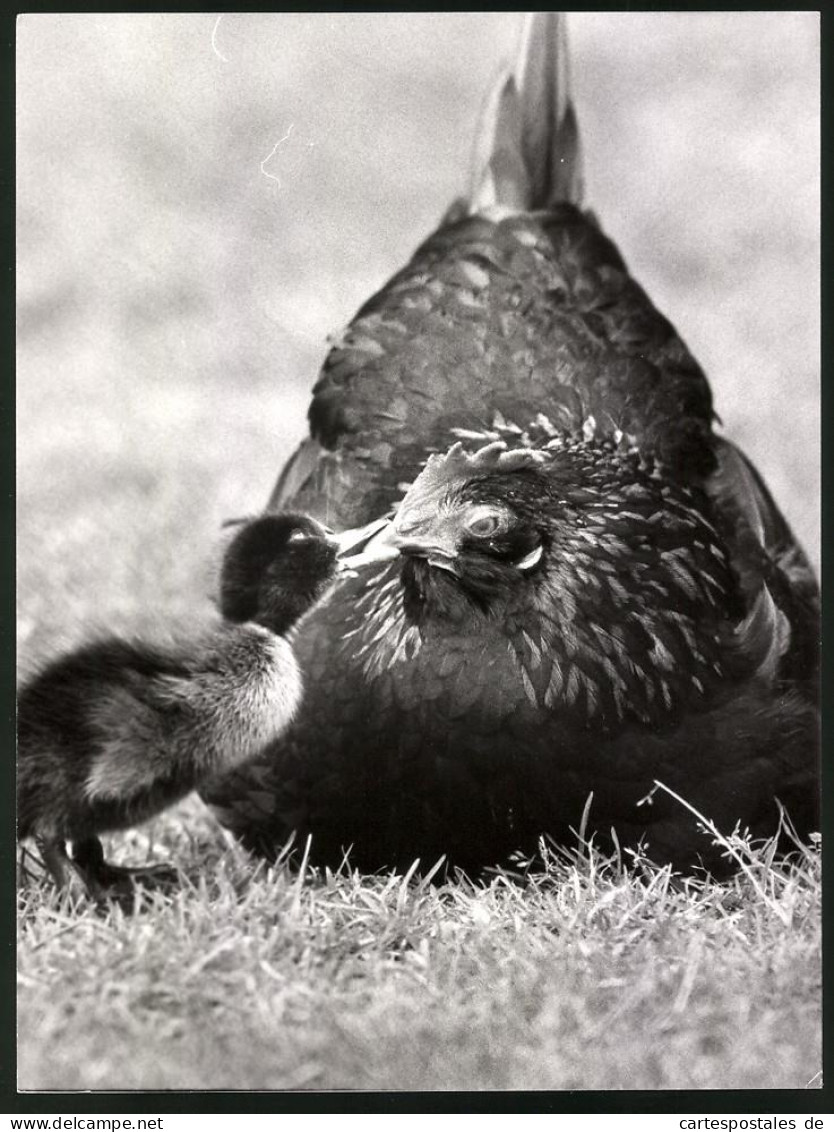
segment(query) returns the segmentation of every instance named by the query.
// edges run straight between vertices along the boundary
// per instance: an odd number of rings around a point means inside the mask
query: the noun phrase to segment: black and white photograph
[[[822,1082],[820,739],[820,12],[707,12],[28,13],[16,23],[17,1090],[24,1094],[183,1091],[425,1093],[761,1090],[793,1090],[802,1112]]]

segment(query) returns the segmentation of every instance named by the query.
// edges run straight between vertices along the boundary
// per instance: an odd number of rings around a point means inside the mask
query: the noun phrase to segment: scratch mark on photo
[[[221,52],[218,47],[216,38],[220,23],[223,17],[223,13],[218,15],[218,16],[213,28],[211,38],[211,45],[214,52],[224,63],[228,63],[230,61]]]
[[[280,177],[267,171],[265,167],[267,164],[275,155],[280,146],[288,140],[294,129],[294,123],[291,123],[288,128],[284,136],[277,141],[270,152],[260,164],[261,171],[267,178],[275,180],[280,188],[282,183]]]

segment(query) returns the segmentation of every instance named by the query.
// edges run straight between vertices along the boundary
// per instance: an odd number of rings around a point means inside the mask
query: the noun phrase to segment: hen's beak
[[[419,536],[400,533],[395,536],[395,541],[400,553],[408,556],[424,558],[431,566],[459,575],[457,550],[453,542],[444,540],[442,536],[438,537]]]
[[[456,575],[460,573],[456,529],[452,518],[421,509],[418,513],[410,512],[400,513],[395,521],[397,526],[396,542],[401,553],[408,556],[422,558],[431,566],[441,569]]]
[[[340,569],[351,570],[373,563],[391,560],[402,554],[425,558],[430,565],[457,574],[457,552],[453,542],[437,535],[408,534],[396,529],[396,520],[386,519],[376,521],[362,528],[347,531],[333,537],[333,541],[337,547]]]
[[[338,568],[343,571],[351,570],[375,562],[381,562],[395,558],[399,552],[392,519],[380,519],[372,522],[361,528],[350,529],[339,534],[331,535],[329,540],[337,549]]]

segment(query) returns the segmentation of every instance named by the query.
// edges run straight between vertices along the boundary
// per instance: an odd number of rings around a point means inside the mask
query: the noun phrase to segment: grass
[[[788,864],[773,861],[772,845],[751,847],[737,837],[731,848],[743,858],[745,871],[731,884],[677,880],[666,870],[603,858],[589,845],[573,853],[546,851],[546,870],[515,877],[499,873],[477,886],[462,877],[433,881],[400,875],[360,876],[345,865],[337,874],[256,863],[229,845],[194,801],[185,823],[168,816],[154,828],[155,857],[170,853],[185,870],[184,888],[170,899],[153,894],[141,898],[135,914],[70,905],[38,883],[21,893],[19,967],[20,1087],[32,1089],[558,1089],[803,1088],[817,1084],[820,1065],[820,860],[816,848],[807,848]],[[146,830],[127,838],[135,861],[151,848]]]
[[[23,15],[18,22],[18,637],[21,674],[100,629],[153,634],[209,616],[211,550],[222,519],[259,509],[304,427],[309,390],[331,333],[398,267],[459,191],[479,104],[516,31],[516,14],[224,16],[216,39],[227,65],[210,48],[216,14]],[[809,852],[785,871],[760,846],[744,857],[750,871],[728,886],[676,886],[666,872],[623,873],[615,860],[551,858],[547,874],[518,883],[497,877],[481,889],[455,877],[435,886],[397,878],[268,871],[231,847],[194,800],[113,844],[118,852],[172,856],[188,878],[182,892],[133,916],[65,907],[38,886],[24,896],[19,921],[19,1069],[22,1088],[764,1088],[805,1086],[820,1069],[818,855]],[[818,22],[814,13],[574,13],[570,18],[580,120],[587,148],[589,200],[652,297],[678,326],[709,374],[726,431],[751,453],[815,561],[819,561]],[[292,123],[296,126],[267,168],[261,164]]]

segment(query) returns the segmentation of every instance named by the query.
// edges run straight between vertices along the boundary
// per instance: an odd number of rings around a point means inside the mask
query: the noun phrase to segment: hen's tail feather
[[[511,211],[546,209],[562,201],[581,205],[583,190],[582,153],[577,121],[570,90],[566,17],[562,12],[535,12],[527,14],[518,58],[511,72],[503,73],[484,110],[476,146],[472,179],[466,207],[470,215],[502,208]]]

